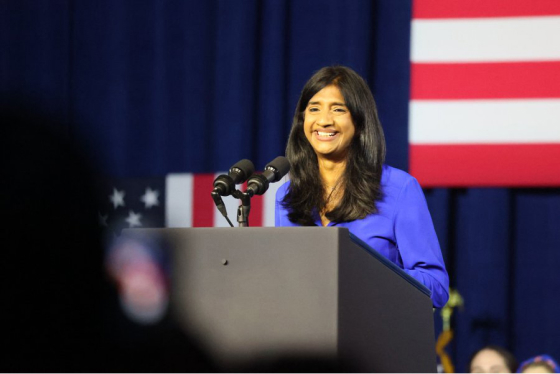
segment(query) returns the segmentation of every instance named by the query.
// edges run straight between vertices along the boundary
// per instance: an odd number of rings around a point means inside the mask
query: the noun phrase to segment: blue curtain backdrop
[[[94,155],[104,175],[113,178],[161,177],[172,172],[213,172],[226,169],[241,158],[251,158],[259,170],[276,156],[283,154],[295,105],[304,82],[319,68],[333,64],[348,65],[365,77],[375,94],[387,139],[389,164],[407,171],[408,147],[407,140],[411,0],[73,0],[1,0],[0,5],[0,96],[2,100],[22,99],[33,108],[61,117],[60,129]],[[520,360],[545,352],[560,360],[560,273],[560,191],[556,189],[437,189],[425,190],[453,285],[462,293],[466,305],[452,317],[456,336],[449,348],[458,370],[465,370],[469,354],[484,344],[499,344],[512,350]]]

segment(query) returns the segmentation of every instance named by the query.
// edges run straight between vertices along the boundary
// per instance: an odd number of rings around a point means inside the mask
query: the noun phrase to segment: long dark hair
[[[325,189],[320,175],[317,156],[305,135],[303,127],[305,111],[309,101],[315,94],[327,86],[333,85],[339,88],[352,117],[355,128],[355,134],[348,153],[346,167],[340,183],[344,193],[340,203],[333,210],[326,213],[326,217],[333,222],[346,222],[363,218],[369,214],[377,212],[376,201],[381,198],[380,180],[385,156],[385,141],[383,131],[377,113],[376,105],[371,92],[365,81],[352,69],[342,66],[332,66],[320,69],[307,81],[301,93],[295,112],[286,151],[286,155],[291,165],[290,177],[291,183],[282,204],[288,209],[290,221],[303,225],[310,226],[315,225],[314,214],[323,211],[326,206]]]

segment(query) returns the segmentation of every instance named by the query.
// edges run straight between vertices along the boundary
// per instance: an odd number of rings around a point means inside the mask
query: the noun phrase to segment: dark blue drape
[[[408,154],[407,138],[409,81],[410,0],[210,0],[206,1],[168,0],[3,0],[0,5],[0,92],[1,100],[23,98],[30,106],[62,118],[61,129],[94,154],[105,176],[120,178],[161,177],[170,172],[212,172],[226,169],[241,158],[251,158],[258,169],[278,155],[283,154],[295,105],[304,83],[314,71],[325,65],[342,64],[350,66],[367,79],[375,95],[388,144],[388,164],[406,170]],[[453,284],[465,298],[465,307],[454,315],[455,338],[450,348],[459,370],[464,370],[469,354],[483,344],[494,343],[510,348],[520,360],[544,352],[560,358],[560,301],[557,291],[560,281],[560,190],[556,189],[434,189],[425,190]]]

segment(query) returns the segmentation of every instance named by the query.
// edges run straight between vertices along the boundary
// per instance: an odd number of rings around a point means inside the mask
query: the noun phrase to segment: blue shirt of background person
[[[448,276],[434,228],[422,190],[416,179],[403,171],[384,165],[385,141],[372,94],[364,80],[348,67],[334,66],[323,68],[313,75],[303,88],[296,110],[286,152],[286,156],[291,164],[290,181],[281,186],[276,197],[276,226],[333,226],[344,227],[430,289],[434,306],[443,307],[448,299]]]

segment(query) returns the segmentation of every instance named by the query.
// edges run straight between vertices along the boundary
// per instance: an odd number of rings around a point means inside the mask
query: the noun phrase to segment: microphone
[[[270,184],[278,181],[284,177],[290,170],[290,165],[288,160],[284,156],[279,156],[265,166],[265,168],[262,174],[256,174],[249,178],[246,192],[250,194],[251,196],[264,194],[268,189]]]
[[[223,174],[218,176],[214,181],[213,185],[214,189],[213,192],[217,192],[220,196],[227,196],[232,194],[235,189],[235,184],[240,184],[244,182],[253,174],[254,170],[254,166],[252,162],[248,159],[244,159],[239,161],[235,164],[229,169],[228,175]]]
[[[213,186],[214,188],[211,195],[217,208],[227,221],[232,228],[233,225],[227,216],[227,211],[222,199],[221,196],[227,196],[236,192],[235,185],[245,182],[254,172],[254,165],[249,159],[244,159],[239,161],[231,167],[227,175],[223,174],[218,176],[214,181]]]

